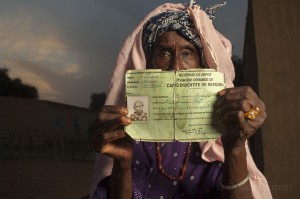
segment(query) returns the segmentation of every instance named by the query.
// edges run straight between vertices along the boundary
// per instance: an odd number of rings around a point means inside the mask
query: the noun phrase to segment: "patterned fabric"
[[[138,114],[134,113],[130,115],[130,119],[133,121],[147,121],[147,113],[143,112],[145,113],[140,114],[142,115],[136,115]]]
[[[209,17],[210,19],[214,19],[215,18],[215,14],[216,10],[217,10],[222,7],[226,5],[226,2],[222,2],[224,3],[217,4],[210,6],[204,10]]]
[[[208,163],[201,159],[201,149],[197,143],[192,143],[190,157],[185,176],[182,181],[173,181],[166,178],[160,174],[157,167],[156,144],[149,142],[137,142],[134,146],[134,153],[132,163],[132,173],[133,183],[132,187],[133,191],[132,195],[132,199],[180,199],[184,198],[193,199],[215,199],[219,198],[220,194],[219,184],[222,178],[223,164],[218,161]],[[180,171],[186,155],[186,148],[188,143],[176,142],[172,143],[161,143],[161,153],[163,157],[162,164],[163,168],[169,175],[176,176],[180,176]],[[100,182],[92,198],[95,199],[104,199],[107,195],[108,180],[106,178]]]
[[[178,33],[188,41],[193,44],[198,48],[201,59],[203,66],[206,66],[204,59],[203,51],[201,43],[200,38],[187,12],[181,11],[167,11],[154,16],[144,25],[142,39],[143,47],[146,57],[150,57],[152,48],[157,38],[167,31],[175,31]]]

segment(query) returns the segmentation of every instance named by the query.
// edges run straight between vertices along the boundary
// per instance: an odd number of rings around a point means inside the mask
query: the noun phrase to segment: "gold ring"
[[[245,112],[244,115],[247,119],[254,120],[259,113],[260,110],[259,107],[252,107],[249,111]]]

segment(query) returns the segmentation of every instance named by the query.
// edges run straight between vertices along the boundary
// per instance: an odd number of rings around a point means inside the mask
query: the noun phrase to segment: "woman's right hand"
[[[106,105],[101,108],[98,119],[93,123],[89,129],[89,140],[92,147],[96,152],[110,156],[116,160],[123,161],[131,161],[132,157],[132,139],[126,134],[124,130],[124,126],[131,124],[131,119],[126,116],[128,112],[127,108],[121,106],[111,105]]]

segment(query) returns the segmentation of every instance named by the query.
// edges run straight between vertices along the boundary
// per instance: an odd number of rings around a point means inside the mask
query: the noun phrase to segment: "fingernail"
[[[129,124],[131,123],[131,119],[127,117],[126,116],[125,121],[128,125]]]
[[[122,109],[121,112],[122,115],[127,115],[128,114],[128,110],[126,109]]]
[[[221,96],[225,95],[226,91],[225,89],[222,90],[217,93]]]

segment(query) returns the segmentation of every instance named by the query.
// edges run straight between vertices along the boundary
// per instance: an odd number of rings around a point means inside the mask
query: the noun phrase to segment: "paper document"
[[[204,141],[218,138],[223,128],[222,122],[217,117],[214,113],[214,108],[217,98],[217,92],[225,88],[224,78],[224,74],[211,69],[195,69],[176,71],[164,71],[153,69],[148,70],[131,70],[127,71],[125,79],[126,83],[125,88],[126,92],[127,106],[129,112],[128,116],[134,121],[130,125],[125,127],[125,131],[134,139],[143,141],[170,142],[175,140],[184,142],[195,141]]]

